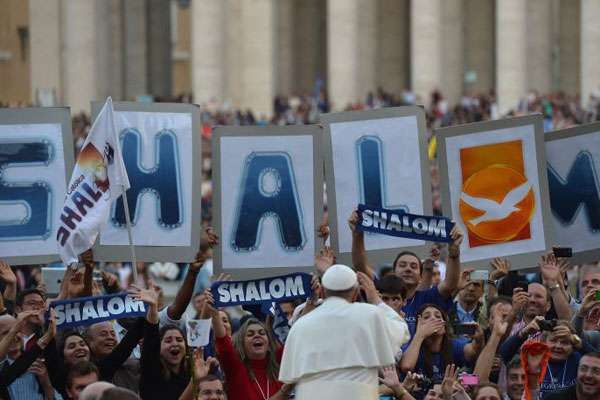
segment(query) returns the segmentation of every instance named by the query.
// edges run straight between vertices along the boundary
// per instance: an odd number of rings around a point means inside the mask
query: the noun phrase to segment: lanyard
[[[261,387],[261,386],[257,380],[256,377],[253,377],[254,382],[255,382],[259,389],[261,396],[264,399],[262,400],[267,400],[269,399],[270,391],[270,379],[267,378],[267,385],[266,392],[267,390],[266,396]]]
[[[561,387],[564,387],[565,375],[568,365],[568,358],[565,362],[563,370],[561,385]],[[551,383],[554,384],[554,377],[553,377],[551,365],[548,365],[548,372],[550,376],[551,380]]]

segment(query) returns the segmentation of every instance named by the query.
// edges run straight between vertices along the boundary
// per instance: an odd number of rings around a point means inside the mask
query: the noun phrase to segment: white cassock
[[[328,297],[319,307],[295,322],[290,331],[286,341],[280,368],[279,381],[296,384],[296,400],[326,399],[331,400],[361,400],[378,399],[378,369],[383,366],[395,364],[394,356],[400,351],[401,346],[409,340],[410,336],[406,322],[392,309],[383,302],[377,306],[364,303],[351,303],[339,297]]]

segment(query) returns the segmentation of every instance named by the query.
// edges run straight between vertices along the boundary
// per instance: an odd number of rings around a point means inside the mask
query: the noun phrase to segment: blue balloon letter
[[[551,208],[554,214],[563,224],[568,225],[572,224],[579,209],[584,206],[589,225],[594,232],[600,231],[600,183],[594,167],[594,162],[591,154],[586,151],[581,151],[577,156],[565,180],[548,164],[548,174]]]
[[[19,143],[0,143],[0,204],[16,204],[23,205],[27,210],[27,216],[22,220],[0,221],[0,240],[39,239],[49,237],[51,230],[51,191],[46,183],[38,181],[31,183],[8,183],[3,178],[4,171],[7,167],[48,166],[52,158],[52,145],[44,140],[39,142]]]
[[[252,251],[259,247],[259,232],[262,219],[271,216],[276,218],[279,229],[282,246],[287,250],[297,250],[302,249],[305,243],[305,239],[301,217],[301,213],[292,165],[289,157],[286,153],[278,152],[253,152],[246,159],[239,203],[232,244],[233,248],[239,251]]]
[[[141,195],[145,193],[152,193],[156,197],[158,221],[159,225],[166,229],[173,229],[180,226],[183,221],[182,200],[178,163],[176,134],[169,130],[162,130],[155,136],[155,166],[149,170],[145,169],[141,163],[141,135],[136,129],[126,129],[122,135],[122,150],[124,162],[127,171],[131,186],[127,192],[129,209],[132,220],[132,225],[136,225],[139,215],[139,204],[141,200]],[[119,196],[112,219],[113,224],[117,226],[125,226],[126,223],[122,198]]]

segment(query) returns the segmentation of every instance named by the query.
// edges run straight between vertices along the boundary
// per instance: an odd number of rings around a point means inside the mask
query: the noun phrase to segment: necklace
[[[269,399],[270,391],[270,379],[267,378],[267,383],[266,392],[266,396],[261,387],[261,386],[257,380],[256,377],[253,377],[254,382],[255,382],[259,389],[261,396],[264,399],[262,400],[267,400]]]

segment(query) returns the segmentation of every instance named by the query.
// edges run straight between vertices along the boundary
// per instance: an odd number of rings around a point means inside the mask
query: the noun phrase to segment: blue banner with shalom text
[[[308,298],[312,293],[311,282],[312,276],[306,273],[293,273],[288,275],[245,281],[221,281],[213,283],[211,287],[211,291],[214,298],[216,307],[223,307],[239,305],[261,304],[275,302],[282,302],[291,301],[300,298]]]
[[[451,242],[450,233],[454,225],[452,221],[445,217],[416,215],[393,210],[359,204],[358,209],[359,220],[357,226],[358,231],[371,232],[387,235],[427,241],[444,242]]]
[[[64,329],[77,326],[84,326],[93,324],[104,321],[123,318],[143,316],[146,314],[146,306],[142,301],[133,300],[126,292],[109,295],[94,296],[65,300],[54,301],[50,303],[50,308],[54,308],[56,315],[57,329]]]

